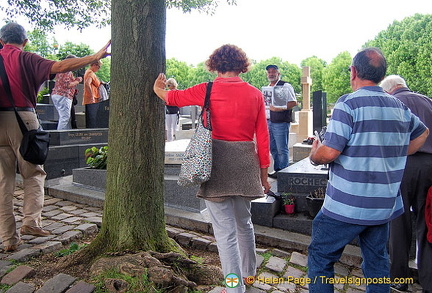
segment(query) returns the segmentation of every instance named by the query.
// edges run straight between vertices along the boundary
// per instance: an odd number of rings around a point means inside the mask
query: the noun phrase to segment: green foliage
[[[199,83],[208,82],[213,80],[216,78],[217,74],[212,72],[209,72],[204,62],[197,64],[197,66],[192,68],[190,72],[191,79],[190,80],[190,85],[199,84]]]
[[[90,168],[99,169],[106,169],[107,167],[108,151],[108,146],[105,146],[98,149],[97,147],[93,147],[88,149],[86,149],[85,154],[86,163]]]
[[[281,194],[283,202],[283,205],[291,205],[295,204],[295,197],[290,193],[285,192]]]
[[[109,57],[102,59],[102,65],[98,71],[96,73],[97,77],[102,81],[105,82],[109,82],[111,79],[111,58]]]
[[[324,89],[323,82],[323,73],[324,69],[327,65],[327,62],[315,56],[313,56],[306,59],[304,59],[301,63],[301,67],[306,67],[306,66],[310,67],[310,73],[312,81],[311,91],[312,93],[316,91],[322,90]]]
[[[175,0],[166,0],[166,4],[168,8],[176,8],[180,9],[184,12],[190,12],[195,9],[201,12],[205,12],[209,14],[213,14],[215,11],[218,5],[219,0],[181,0],[183,1]],[[236,4],[236,0],[227,0],[225,1],[229,4],[234,5]]]
[[[7,292],[12,286],[13,285],[1,284],[0,285],[0,292]]]
[[[35,30],[27,32],[27,36],[29,41],[24,49],[26,51],[35,53],[45,58],[48,58],[54,60],[58,60],[53,58],[58,47],[56,40],[53,37],[52,39],[48,38],[46,32],[36,29]]]
[[[347,93],[351,93],[350,78],[350,74],[348,69],[352,61],[352,56],[346,51],[341,53],[333,59],[331,63],[324,69],[323,80],[324,89],[327,93],[327,103],[335,103],[340,96]]]
[[[268,262],[269,259],[273,256],[271,252],[267,252],[263,253],[258,253],[264,258],[263,263]]]
[[[432,15],[415,14],[414,16],[405,18],[401,21],[394,21],[386,30],[382,31],[372,40],[366,43],[363,47],[369,47],[373,46],[381,49],[387,59],[388,67],[387,75],[396,74],[403,76],[411,90],[421,93],[428,96],[432,96],[432,66],[431,62],[432,42]]]
[[[267,73],[265,69],[268,64],[274,64],[278,66],[281,74],[281,79],[288,82],[293,86],[295,93],[301,93],[301,85],[300,81],[301,77],[301,70],[298,66],[285,61],[278,57],[274,57],[252,64],[250,71],[242,75],[243,79],[259,89],[263,86],[269,83],[267,79]]]
[[[37,101],[39,104],[42,101],[43,97],[45,94],[49,94],[49,88],[45,87],[40,91],[38,92]]]
[[[6,17],[7,22],[19,16],[23,16],[37,28],[42,30],[52,31],[56,25],[63,25],[68,29],[75,27],[80,30],[95,25],[98,27],[103,27],[111,24],[111,0],[77,0],[73,1],[65,0],[9,0],[4,3],[0,4],[0,9]],[[219,0],[166,0],[166,4],[168,8],[176,8],[180,9],[184,12],[190,12],[194,9],[204,13],[213,14],[218,6]],[[237,0],[226,0],[227,4],[235,5]]]
[[[57,257],[61,257],[66,256],[72,254],[77,251],[86,246],[88,245],[86,244],[81,245],[81,246],[74,242],[73,242],[69,245],[71,246],[67,249],[63,249],[55,253],[55,254]]]
[[[201,257],[199,257],[192,255],[191,254],[190,259],[201,265],[204,264],[204,259]]]
[[[178,89],[185,89],[191,86],[192,86],[191,81],[191,71],[194,69],[190,66],[186,64],[188,63],[181,61],[176,60],[178,59],[172,58],[166,60],[166,74],[167,78],[175,78],[178,84]]]
[[[71,42],[67,42],[62,45],[58,47],[58,51],[56,55],[59,60],[63,60],[64,59],[69,55],[74,55],[78,57],[82,57],[94,54],[94,52],[90,47],[89,45],[81,43],[79,44],[75,44]]]
[[[23,16],[35,25],[37,29],[52,31],[55,26],[61,24],[68,28],[76,27],[81,29],[95,25],[99,27],[105,26],[110,23],[111,0],[77,0],[73,1],[63,0],[41,0],[37,1],[31,0],[9,0],[4,3],[0,4],[0,10],[10,21],[18,16]]]

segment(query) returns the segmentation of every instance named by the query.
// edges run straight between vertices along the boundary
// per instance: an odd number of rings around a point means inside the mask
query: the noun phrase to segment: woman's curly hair
[[[244,51],[238,47],[234,45],[226,44],[217,49],[210,55],[209,59],[205,63],[209,70],[213,72],[216,71],[220,73],[224,73],[232,71],[234,72],[243,73],[247,72],[249,70],[250,62],[246,55]]]

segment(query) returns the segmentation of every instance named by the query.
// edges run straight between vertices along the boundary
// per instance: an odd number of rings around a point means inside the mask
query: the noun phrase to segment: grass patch
[[[74,242],[72,242],[69,247],[61,250],[55,253],[55,256],[60,257],[66,256],[72,254],[77,251],[86,246],[88,245],[86,244],[84,244],[80,245]]]
[[[165,290],[155,288],[154,284],[149,281],[147,274],[144,274],[140,276],[132,277],[128,275],[122,274],[117,270],[113,269],[105,272],[95,277],[96,283],[94,284],[96,288],[95,293],[106,293],[107,289],[105,283],[106,279],[119,279],[125,281],[128,285],[126,292],[159,293],[163,293]]]

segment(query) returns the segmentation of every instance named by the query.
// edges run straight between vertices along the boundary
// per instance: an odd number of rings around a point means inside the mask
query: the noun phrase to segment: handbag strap
[[[211,122],[210,107],[210,97],[213,84],[213,82],[208,82],[207,85],[206,90],[206,94],[204,104],[201,111],[200,118],[203,126],[209,130],[212,130]],[[205,119],[204,117],[205,115]]]
[[[15,114],[22,133],[26,133],[28,130],[17,111],[12,95],[8,77],[6,73],[6,72],[2,55],[0,55],[0,74],[2,81],[3,87],[10,102],[14,108]]]

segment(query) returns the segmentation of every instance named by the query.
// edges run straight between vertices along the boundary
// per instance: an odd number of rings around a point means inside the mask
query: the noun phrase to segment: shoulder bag
[[[14,108],[15,114],[19,125],[23,135],[23,138],[19,150],[22,157],[27,161],[31,163],[40,165],[44,164],[48,154],[50,138],[50,134],[44,130],[40,127],[37,129],[32,130],[28,130],[17,111],[12,95],[9,82],[4,65],[2,56],[0,54],[0,72],[3,85],[10,102]]]
[[[188,145],[184,154],[178,181],[178,185],[183,186],[187,186],[198,185],[209,180],[211,175],[212,161],[212,131],[210,115],[210,96],[213,83],[209,82],[207,85],[205,101],[200,116],[199,116],[197,128]]]

